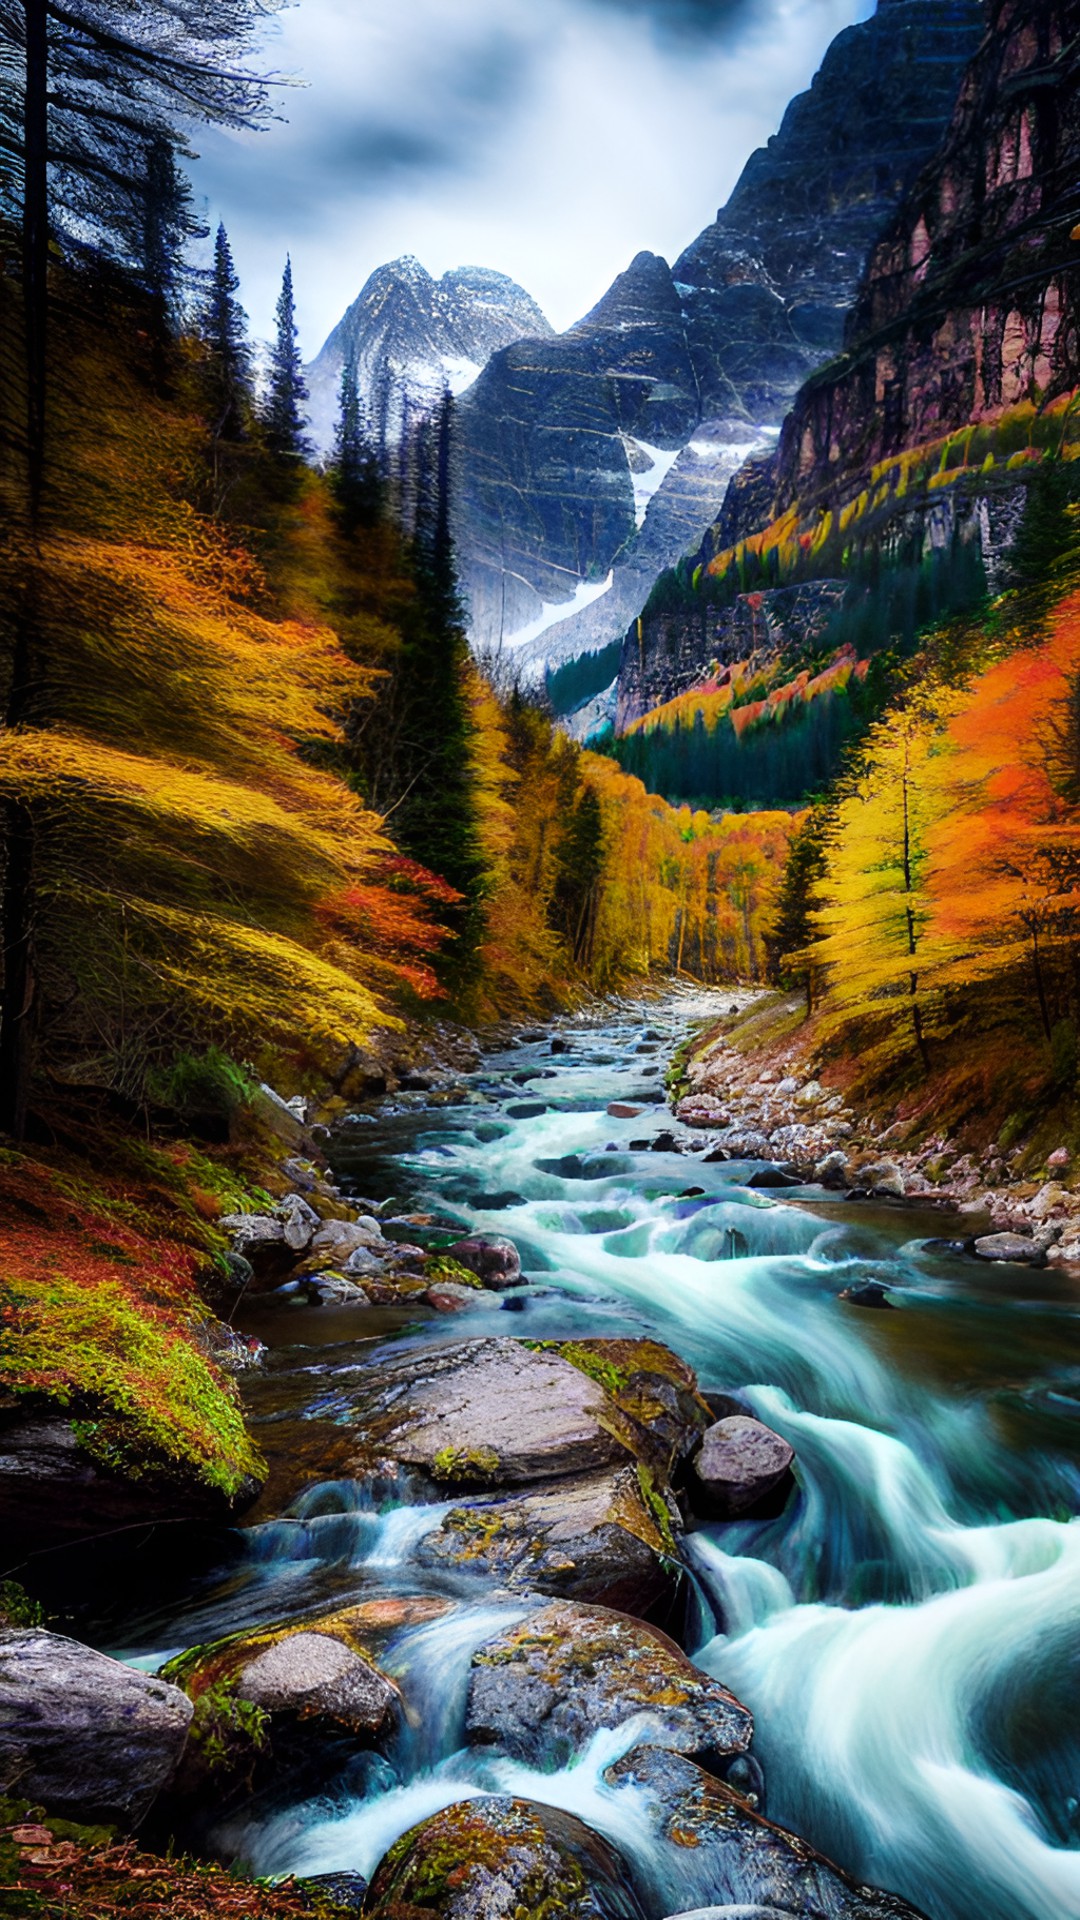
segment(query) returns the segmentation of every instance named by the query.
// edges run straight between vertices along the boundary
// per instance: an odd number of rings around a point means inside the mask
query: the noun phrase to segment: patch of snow
[[[598,599],[610,589],[613,583],[614,575],[613,569],[602,582],[580,581],[570,599],[556,603],[543,603],[541,613],[531,622],[505,638],[503,644],[507,647],[516,648],[536,638],[550,627],[574,614]]]
[[[474,383],[482,370],[481,363],[463,356],[457,357],[443,353],[441,359],[446,381],[453,395],[458,396]]]
[[[667,451],[636,439],[627,442],[652,463],[645,471],[638,472],[631,469],[636,524],[639,529],[644,522],[649,503],[676,461],[680,450]]]

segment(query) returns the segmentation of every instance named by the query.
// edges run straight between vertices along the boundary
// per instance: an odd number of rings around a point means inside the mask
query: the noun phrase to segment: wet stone
[[[632,1615],[641,1615],[673,1591],[678,1555],[677,1539],[663,1524],[646,1496],[636,1467],[629,1465],[616,1470],[569,1478],[500,1498],[462,1500],[419,1544],[416,1557],[422,1566],[476,1575],[516,1593],[538,1593],[594,1602]]]
[[[628,1449],[612,1432],[612,1406],[604,1388],[554,1353],[538,1351],[511,1339],[493,1338],[462,1342],[439,1350],[382,1355],[361,1373],[353,1416],[353,1432],[359,1456],[387,1457],[447,1485],[514,1485],[570,1474],[624,1460]]]
[[[748,1511],[782,1483],[796,1458],[789,1443],[762,1423],[744,1414],[736,1414],[719,1420],[705,1432],[701,1448],[693,1463],[694,1478],[711,1508],[725,1517],[733,1517]]]
[[[722,1914],[726,1908],[778,1910],[781,1915],[814,1916],[814,1920],[923,1920],[912,1907],[896,1896],[859,1884],[801,1838],[759,1816],[740,1796],[684,1756],[641,1745],[607,1770],[604,1779],[613,1789],[630,1788],[652,1834],[681,1851],[680,1882],[700,1900],[719,1902]]]
[[[186,1741],[193,1708],[178,1687],[139,1672],[67,1637],[35,1628],[0,1631],[0,1788],[79,1821],[105,1820],[136,1826],[175,1769]]]
[[[633,1889],[628,1868],[614,1846],[569,1813],[508,1796],[488,1796],[451,1805],[402,1836],[383,1859],[373,1877],[366,1910],[370,1920],[417,1920],[429,1914],[443,1920],[520,1920],[520,1916],[572,1915],[574,1920],[643,1920],[644,1911]]]
[[[471,1742],[497,1745],[517,1759],[547,1768],[566,1765],[600,1728],[615,1727],[644,1712],[654,1718],[658,1744],[712,1761],[744,1752],[754,1731],[751,1714],[723,1687],[700,1670],[659,1630],[605,1608],[563,1602],[547,1607],[486,1643],[474,1656],[465,1725]]]

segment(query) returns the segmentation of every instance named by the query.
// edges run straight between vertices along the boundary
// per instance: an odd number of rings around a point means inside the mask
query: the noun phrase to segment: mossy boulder
[[[633,1424],[635,1452],[667,1475],[692,1452],[712,1420],[710,1409],[699,1393],[694,1371],[665,1345],[647,1338],[599,1338],[557,1343],[550,1349],[603,1386],[622,1415]]]
[[[643,1920],[643,1909],[633,1889],[625,1862],[613,1847],[574,1816],[521,1799],[495,1795],[454,1804],[406,1833],[393,1845],[375,1872],[365,1908],[370,1920],[420,1920],[437,1915],[440,1920],[550,1920],[562,1915],[578,1920]]]
[[[658,1744],[714,1762],[746,1752],[753,1733],[752,1715],[731,1693],[699,1668],[660,1630],[612,1610],[562,1601],[546,1607],[484,1644],[474,1655],[465,1722],[470,1742],[497,1746],[526,1763],[547,1767],[566,1765],[600,1728],[619,1726],[636,1715],[647,1714],[655,1725]]]
[[[671,1593],[679,1570],[677,1540],[670,1523],[663,1525],[642,1484],[648,1478],[632,1461],[613,1469],[563,1479],[509,1493],[463,1500],[447,1514],[440,1526],[422,1540],[416,1552],[421,1563],[442,1571],[474,1573],[514,1592],[532,1592],[596,1602],[637,1616]]]
[[[352,1411],[356,1471],[389,1459],[403,1468],[446,1484],[516,1486],[601,1468],[628,1459],[632,1441],[631,1432],[604,1388],[554,1352],[536,1350],[514,1339],[490,1338],[459,1342],[439,1349],[379,1355],[359,1379]],[[461,1474],[453,1473],[454,1460],[462,1462]]]
[[[367,1629],[374,1624],[363,1606],[230,1636],[177,1656],[162,1669],[162,1677],[182,1688],[195,1707],[192,1735],[177,1787],[181,1801],[201,1800],[213,1785],[226,1792],[272,1775],[277,1766],[304,1762],[345,1743],[369,1747],[389,1739],[397,1727],[401,1705],[397,1687],[380,1671],[367,1645]]]

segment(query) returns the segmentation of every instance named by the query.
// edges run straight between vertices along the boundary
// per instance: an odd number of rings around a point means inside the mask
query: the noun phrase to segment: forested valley
[[[278,0],[0,0],[0,1782],[0,1912],[24,1920],[335,1920],[736,1920],[1050,1920],[1078,1913],[1075,1676],[1075,1289],[1080,1260],[1080,313],[1076,6],[889,0],[847,30],[744,179],[778,195],[784,277],[757,230],[710,228],[680,278],[647,254],[583,322],[494,347],[459,401],[360,356],[356,302],[329,340],[340,361],[331,437],[316,429],[297,316],[304,286],[285,218],[272,340],[256,342],[227,224],[203,219],[190,177],[201,132],[272,142],[292,84],[261,58]],[[535,654],[562,603],[583,619],[639,550],[670,472],[746,457],[675,565],[660,564],[623,636]],[[827,102],[839,185],[823,214],[786,146]],[[463,268],[437,282],[408,255],[386,278],[442,308],[505,277]],[[897,138],[874,126],[875,47],[889,47]],[[504,646],[508,525],[519,601],[539,632]],[[558,492],[559,539],[622,541],[572,573],[546,521]],[[938,75],[926,114],[908,54]],[[521,474],[489,485],[507,446],[521,449]],[[704,412],[702,365],[733,414]],[[842,261],[825,214],[859,232]]]

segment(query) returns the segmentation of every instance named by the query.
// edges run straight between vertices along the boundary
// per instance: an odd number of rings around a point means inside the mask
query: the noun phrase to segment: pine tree
[[[303,377],[296,322],[291,260],[287,255],[281,289],[275,309],[276,335],[271,355],[269,379],[264,421],[269,446],[273,452],[284,458],[304,459],[310,450],[304,431],[306,423],[302,409],[308,393]]]
[[[355,358],[350,355],[344,363],[339,394],[339,407],[329,479],[342,530],[351,535],[359,528],[373,526],[381,516],[384,504],[384,487],[378,459],[368,435],[364,409],[359,392]]]
[[[207,380],[210,421],[214,439],[236,440],[242,437],[249,422],[251,403],[251,357],[247,337],[247,317],[238,299],[239,285],[226,229],[220,222],[216,234],[209,288],[201,319],[201,333],[208,353]]]
[[[447,393],[435,420],[421,423],[412,463],[417,491],[413,560],[417,598],[388,697],[395,710],[388,723],[400,741],[393,778],[394,792],[379,803],[393,813],[396,834],[409,853],[447,881],[464,898],[458,921],[458,954],[465,972],[481,934],[480,905],[485,887],[485,863],[478,835],[473,729],[468,684],[470,657],[458,591],[450,521],[452,401]]]
[[[163,375],[165,351],[176,336],[181,321],[189,277],[184,255],[187,241],[191,236],[206,237],[193,219],[191,188],[177,164],[177,146],[162,133],[153,136],[147,151],[140,225],[132,243],[140,277],[148,302],[156,371]]]

